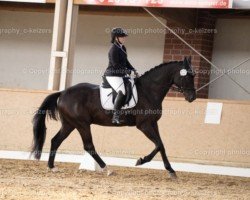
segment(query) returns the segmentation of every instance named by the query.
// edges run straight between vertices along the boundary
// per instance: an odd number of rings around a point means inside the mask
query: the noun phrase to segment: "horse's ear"
[[[184,66],[185,69],[189,69],[190,68],[189,59],[190,58],[185,57],[183,62]]]
[[[187,60],[188,60],[189,65],[191,65],[191,56],[189,56]]]

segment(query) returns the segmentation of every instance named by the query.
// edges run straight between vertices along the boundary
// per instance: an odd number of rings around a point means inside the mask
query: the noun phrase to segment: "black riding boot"
[[[114,112],[112,120],[113,125],[114,124],[120,124],[122,123],[119,118],[120,116],[120,112],[121,108],[123,105],[125,99],[125,95],[122,95],[124,94],[120,91],[119,91],[116,97],[114,104]]]

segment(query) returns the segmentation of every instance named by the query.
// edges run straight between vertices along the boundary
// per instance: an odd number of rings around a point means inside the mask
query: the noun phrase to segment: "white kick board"
[[[171,162],[172,167],[177,171],[191,172],[198,173],[213,174],[224,175],[244,177],[250,177],[250,168],[230,167],[224,166],[206,165],[202,164],[186,163],[179,163]],[[131,167],[151,169],[165,170],[164,166],[162,161],[152,161],[143,165],[135,167],[136,159],[123,158],[107,157],[101,157],[107,165],[116,166],[127,167]],[[92,157],[90,157],[89,163],[82,163],[84,160],[83,155],[67,154],[62,154],[58,153],[56,156],[55,161],[58,162],[80,163],[82,160],[81,165],[84,169],[89,168],[92,170],[96,170],[96,164]],[[34,160],[34,158],[30,157],[30,152],[16,151],[10,151],[0,150],[0,159],[7,159],[30,160]],[[41,160],[47,162],[49,157],[49,153],[42,153]],[[88,161],[88,156],[87,159]]]

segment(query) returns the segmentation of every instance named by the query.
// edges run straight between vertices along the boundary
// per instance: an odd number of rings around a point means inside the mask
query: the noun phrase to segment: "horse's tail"
[[[51,120],[52,119],[56,120],[58,119],[57,100],[61,93],[59,92],[57,92],[46,97],[45,99],[37,111],[33,118],[33,143],[31,153],[31,154],[35,153],[34,154],[35,159],[39,160],[41,156],[42,151],[46,136],[46,127],[45,123],[46,115],[47,113]]]

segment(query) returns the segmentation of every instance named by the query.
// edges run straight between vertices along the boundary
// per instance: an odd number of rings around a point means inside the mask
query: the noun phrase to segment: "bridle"
[[[187,88],[175,86],[172,86],[171,88],[172,90],[177,92],[184,93],[184,91],[189,91],[187,90],[192,91],[196,91],[196,89],[194,88]]]
[[[184,93],[184,91],[196,91],[196,89],[194,88],[188,88],[183,86],[183,78],[186,76],[181,76],[181,82],[180,86],[174,85],[171,87],[172,90],[177,92]],[[194,71],[192,70],[188,70],[187,73],[187,75],[193,76],[194,77],[196,75]]]

